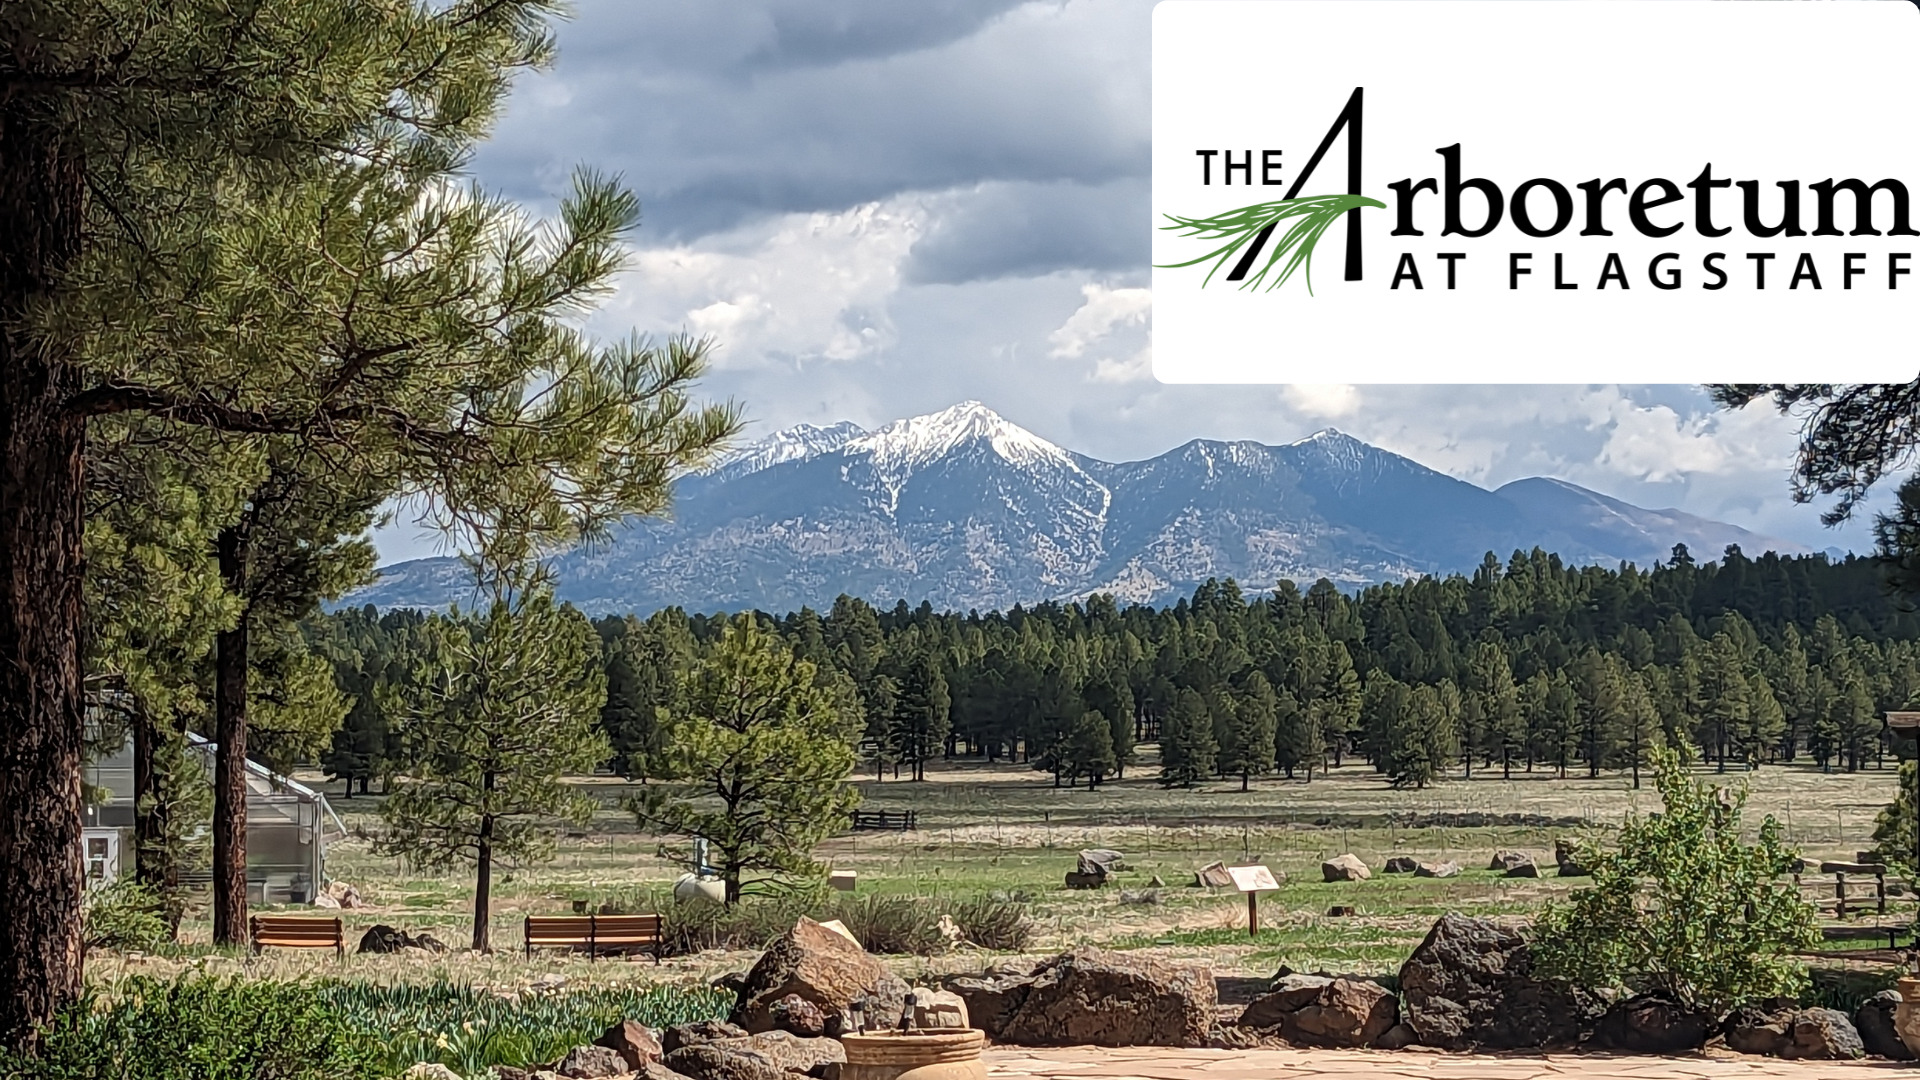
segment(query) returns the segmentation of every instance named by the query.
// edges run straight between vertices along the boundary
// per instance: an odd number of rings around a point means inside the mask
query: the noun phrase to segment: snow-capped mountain
[[[851,423],[790,428],[739,449],[707,472],[679,482],[671,519],[636,521],[602,544],[570,551],[556,559],[560,596],[591,612],[646,612],[672,604],[698,610],[822,608],[843,592],[887,604],[900,598],[964,611],[1109,591],[1124,601],[1163,602],[1212,577],[1234,577],[1250,589],[1265,589],[1285,578],[1305,585],[1324,576],[1347,588],[1417,574],[1471,570],[1486,553],[1543,547],[1572,562],[1653,562],[1681,541],[1707,559],[1734,542],[1750,554],[1805,549],[1673,510],[1648,511],[1559,480],[1533,477],[1490,492],[1330,429],[1286,445],[1196,440],[1144,462],[1108,463],[1067,451],[1000,417],[977,401],[867,431]],[[386,567],[379,582],[348,600],[385,606],[444,606],[469,588],[457,559],[427,559]]]

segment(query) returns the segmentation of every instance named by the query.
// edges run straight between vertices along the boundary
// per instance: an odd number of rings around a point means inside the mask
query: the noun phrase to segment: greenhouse
[[[328,840],[344,834],[345,829],[322,794],[251,760],[247,761],[247,874],[249,903],[310,903],[325,880],[325,851]],[[130,739],[113,752],[95,758],[87,768],[85,782],[94,795],[86,809],[84,836],[87,875],[91,884],[114,879],[122,869],[122,852],[126,853],[125,867],[131,869],[134,821],[133,749]],[[188,734],[192,754],[201,759],[211,778],[215,744],[197,735]],[[209,880],[208,870],[201,868],[188,879]]]

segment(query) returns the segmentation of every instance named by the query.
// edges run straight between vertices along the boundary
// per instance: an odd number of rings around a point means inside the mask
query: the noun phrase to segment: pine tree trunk
[[[216,945],[243,945],[247,939],[247,892],[246,839],[247,817],[246,725],[248,654],[248,620],[244,611],[233,629],[217,635],[215,666],[216,756],[215,760],[213,830],[213,939]],[[218,568],[228,591],[237,597],[246,595],[246,541],[242,528],[235,526],[223,530],[217,541]]]
[[[487,953],[490,949],[490,893],[493,820],[490,816],[482,818],[477,847],[477,869],[472,938],[472,948],[477,953]],[[491,789],[491,777],[489,773],[487,787]]]
[[[9,328],[80,251],[85,200],[84,166],[77,148],[68,147],[61,120],[31,89],[0,97],[0,659],[0,887],[0,1045],[29,1048],[37,1042],[36,1030],[77,999],[81,990],[82,792],[83,705],[78,637],[81,620],[84,421],[64,411],[77,379],[58,347]],[[23,45],[17,40],[0,47],[0,65],[13,66]]]
[[[164,843],[166,831],[160,781],[154,760],[156,735],[151,715],[142,707],[136,707],[133,714],[133,791],[135,803],[135,877],[140,883],[156,889],[164,889],[166,873]]]

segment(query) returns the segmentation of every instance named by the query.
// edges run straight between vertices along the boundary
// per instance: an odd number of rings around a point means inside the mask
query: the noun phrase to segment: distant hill
[[[1748,553],[1806,554],[1805,547],[1673,510],[1647,510],[1557,479],[1529,478],[1489,491],[1330,429],[1286,445],[1195,440],[1144,462],[1109,463],[1065,450],[1007,421],[976,401],[866,431],[850,423],[792,428],[742,448],[708,472],[679,482],[672,520],[635,521],[605,543],[556,557],[559,596],[592,613],[650,611],[673,604],[696,610],[823,608],[842,592],[889,604],[899,598],[963,612],[1106,591],[1133,603],[1167,601],[1211,577],[1233,577],[1251,589],[1327,578],[1345,587],[1473,568],[1486,554],[1541,547],[1572,563],[1653,563],[1681,542],[1705,560],[1735,543]],[[394,565],[346,602],[435,608],[465,597],[470,588],[459,560],[439,557]]]

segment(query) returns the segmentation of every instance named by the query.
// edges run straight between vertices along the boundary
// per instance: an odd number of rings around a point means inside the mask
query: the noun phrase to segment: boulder
[[[1386,860],[1382,872],[1388,874],[1409,874],[1414,873],[1418,864],[1416,860],[1407,856],[1395,856]]]
[[[1066,888],[1083,890],[1101,888],[1109,881],[1108,875],[1104,873],[1085,873],[1077,871],[1068,871],[1064,876]]]
[[[1505,870],[1503,876],[1507,878],[1538,878],[1540,874],[1537,864],[1529,857],[1523,861]]]
[[[1862,1057],[1864,1053],[1863,1040],[1850,1019],[1841,1011],[1825,1008],[1807,1008],[1792,1014],[1792,1045],[1784,1056],[1795,1059],[1828,1060],[1847,1060]]]
[[[335,880],[328,882],[324,889],[314,900],[317,906],[321,895],[332,901],[332,905],[344,909],[360,909],[366,906],[356,887],[344,881]]]
[[[460,1075],[442,1063],[435,1062],[431,1063],[418,1063],[412,1066],[402,1075],[404,1080],[461,1080]]]
[[[1367,980],[1341,977],[1331,980],[1312,1001],[1286,1016],[1279,1033],[1289,1042],[1305,1046],[1358,1048],[1372,1045],[1398,1023],[1398,1003],[1395,995],[1377,983]]]
[[[1843,1060],[1861,1057],[1865,1051],[1863,1039],[1855,1024],[1842,1012],[1825,1008],[1763,1010],[1743,1007],[1726,1020],[1724,1031],[1727,1047],[1741,1053],[1794,1059]],[[1893,992],[1896,1005],[1898,994]]]
[[[743,971],[722,974],[711,981],[710,985],[713,989],[721,990],[733,995],[736,999],[740,997],[745,986],[748,973]]]
[[[735,1053],[759,1055],[783,1070],[817,1076],[822,1075],[826,1066],[842,1064],[846,1061],[844,1047],[838,1039],[822,1037],[805,1038],[783,1031],[770,1031],[748,1036],[743,1039],[720,1040],[705,1045]]]
[[[1275,979],[1272,990],[1249,1003],[1235,1022],[1237,1026],[1275,1032],[1286,1022],[1287,1017],[1316,1000],[1322,991],[1334,981],[1330,976],[1289,974]]]
[[[803,1037],[819,1037],[824,1035],[826,1030],[826,1015],[817,1004],[795,994],[790,994],[769,1005],[769,1014],[776,1030]]]
[[[1782,1010],[1770,1013],[1762,1009],[1744,1007],[1736,1010],[1727,1017],[1723,1026],[1723,1035],[1728,1048],[1738,1053],[1765,1056],[1782,1056],[1792,1044],[1791,1021],[1791,1010]]]
[[[658,1061],[664,1053],[659,1037],[647,1026],[631,1020],[625,1020],[612,1026],[598,1038],[594,1040],[594,1045],[614,1050],[625,1062],[629,1071],[640,1071],[649,1061]]]
[[[898,1018],[903,1008],[907,986],[851,939],[803,916],[793,927],[774,941],[749,971],[729,1020],[752,1033],[774,1030],[773,1004],[793,994],[817,1006],[825,1017],[836,1019],[850,1009],[854,999],[866,998],[866,1016]]]
[[[913,1017],[911,1026],[923,1030],[946,1029],[965,1029],[971,1026],[968,1009],[964,999],[955,992],[915,986],[910,993]]]
[[[1083,874],[1096,874],[1109,875],[1127,869],[1122,853],[1109,849],[1087,849],[1079,852],[1077,870]]]
[[[1418,1035],[1410,1025],[1402,1021],[1393,1026],[1372,1044],[1374,1049],[1393,1051],[1403,1049],[1409,1046],[1417,1045],[1419,1041]]]
[[[1854,1015],[1853,1022],[1866,1053],[1893,1060],[1912,1060],[1914,1056],[1898,1035],[1894,1025],[1894,1013],[1901,1001],[1898,990],[1885,990],[1874,995],[1862,1003]]]
[[[793,1080],[788,1073],[763,1055],[749,1051],[740,1052],[712,1043],[683,1047],[668,1053],[661,1064],[675,1073],[693,1080]]]
[[[397,953],[410,948],[422,949],[431,952],[447,952],[447,946],[427,932],[415,935],[384,924],[376,924],[364,933],[357,948],[359,953],[380,954]]]
[[[1422,1044],[1448,1050],[1507,1049],[1572,1045],[1580,1039],[1584,1004],[1569,985],[1533,977],[1531,950],[1521,932],[1492,920],[1449,914],[1441,917],[1401,969],[1398,986],[1404,999],[1403,1016]]]
[[[728,1022],[708,1020],[669,1027],[663,1033],[661,1039],[663,1057],[685,1047],[696,1046],[727,1039],[744,1038],[748,1033],[745,1029]]]
[[[1555,841],[1555,859],[1560,877],[1581,877],[1590,876],[1589,872],[1577,862],[1576,842],[1563,838]]]
[[[655,1061],[645,1063],[644,1067],[635,1073],[634,1080],[689,1080],[680,1074],[675,1072],[660,1062]],[[514,1078],[502,1076],[497,1080],[514,1080]]]
[[[1217,994],[1212,971],[1204,966],[1182,965],[1151,957],[1080,947],[1049,960],[1038,968],[1022,1002],[1004,1024],[1001,1040],[1023,1045],[1069,1045],[1198,1047],[1205,1045],[1215,1021]]]
[[[1199,887],[1218,888],[1231,886],[1233,882],[1223,862],[1214,862],[1202,868],[1196,872],[1195,885]]]
[[[319,909],[337,909],[341,906],[338,901],[323,892],[314,896],[312,900],[312,906]]]
[[[1414,871],[1415,876],[1421,878],[1448,878],[1456,876],[1460,873],[1461,868],[1456,862],[1447,861],[1438,863],[1418,862]]]
[[[627,1062],[620,1053],[608,1047],[597,1045],[576,1046],[566,1054],[554,1068],[556,1073],[571,1080],[594,1080],[623,1075],[631,1071]]]
[[[991,1039],[999,1040],[1006,1022],[1024,1000],[1035,979],[1030,975],[1022,974],[993,975],[984,974],[979,976],[952,976],[943,981],[944,988],[962,1000],[972,1025],[983,1031]]]
[[[526,1070],[509,1066],[496,1065],[492,1066],[493,1080],[529,1080],[530,1074]]]
[[[1516,866],[1533,863],[1532,857],[1522,852],[1503,849],[1495,853],[1487,869],[1505,874]]]
[[[1343,882],[1368,880],[1371,874],[1365,863],[1352,853],[1337,856],[1322,863],[1323,882]]]
[[[1713,1032],[1714,1024],[1711,1016],[1659,996],[1643,995],[1616,1001],[1597,1022],[1591,1041],[1595,1048],[1627,1053],[1662,1055],[1698,1050]]]

